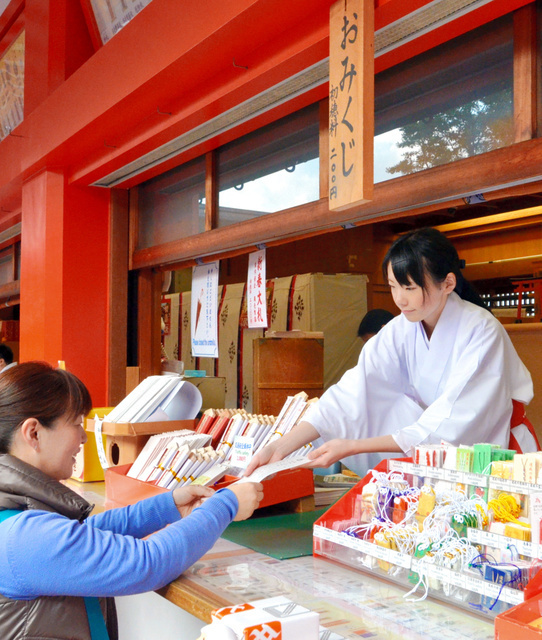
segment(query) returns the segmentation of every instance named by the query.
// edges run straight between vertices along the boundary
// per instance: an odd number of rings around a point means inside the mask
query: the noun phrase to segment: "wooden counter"
[[[330,637],[354,639],[369,637],[373,640],[494,640],[494,624],[490,621],[473,616],[462,610],[429,600],[409,601],[405,598],[405,590],[363,573],[318,557],[309,556],[280,560],[261,554],[221,538],[208,553],[176,580],[156,593],[187,615],[186,624],[193,624],[196,618],[206,624],[210,622],[211,612],[217,608],[279,595],[285,595],[308,608],[319,612],[321,624],[340,635]],[[152,598],[143,599],[139,596],[127,596],[122,598],[119,616],[119,626],[126,624],[122,615],[132,620],[137,616],[152,620],[152,612],[140,608],[153,608]],[[83,483],[68,479],[65,483],[88,500],[96,504],[96,511],[102,510],[105,499],[104,483]],[[152,640],[161,638],[160,629],[168,621],[162,620],[152,639],[147,630],[137,637]],[[188,633],[184,619],[180,623],[170,609],[168,613],[161,612],[161,616],[170,615],[176,630],[182,624],[182,629]],[[183,636],[179,628],[179,637],[196,640],[197,634]],[[135,602],[126,616],[126,601]],[[132,625],[130,638],[136,640]],[[410,598],[420,598],[419,592]]]

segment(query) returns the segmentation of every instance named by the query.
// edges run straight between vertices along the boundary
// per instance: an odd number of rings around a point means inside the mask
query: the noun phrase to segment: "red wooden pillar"
[[[35,359],[44,360],[56,365],[59,360],[65,360],[67,368],[83,379],[91,391],[95,406],[104,406],[106,398],[108,357],[108,321],[109,211],[110,191],[93,188],[79,188],[68,185],[62,172],[45,170],[25,182],[22,191],[22,228],[21,271],[21,316],[20,327],[21,361]]]

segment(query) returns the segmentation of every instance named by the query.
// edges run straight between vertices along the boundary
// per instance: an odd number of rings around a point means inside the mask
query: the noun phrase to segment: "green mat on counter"
[[[254,517],[248,520],[231,523],[222,535],[225,539],[278,559],[286,559],[308,555],[312,555],[313,545],[313,524],[328,508],[302,513],[281,514],[263,517]]]

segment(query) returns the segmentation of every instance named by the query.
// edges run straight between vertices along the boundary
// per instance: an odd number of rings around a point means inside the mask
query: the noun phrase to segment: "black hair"
[[[436,229],[427,227],[409,232],[393,242],[384,259],[382,267],[384,279],[388,281],[388,269],[390,265],[395,278],[400,285],[407,286],[413,282],[425,291],[427,287],[426,274],[430,277],[434,283],[441,284],[449,273],[454,273],[457,282],[455,291],[461,298],[489,311],[480,296],[463,276],[460,270],[462,265],[455,248],[446,236]]]
[[[367,312],[360,323],[357,334],[361,339],[364,335],[371,334],[375,334],[389,321],[394,318],[394,315],[389,311],[382,309],[374,309]]]
[[[43,362],[25,362],[0,374],[0,453],[9,453],[14,434],[27,418],[36,418],[45,428],[52,428],[57,420],[65,416],[69,419],[87,415],[92,407],[91,397],[85,385],[73,374],[65,370],[53,368],[50,364]]]
[[[6,344],[4,343],[0,343],[0,359],[3,359],[7,365],[11,364],[13,361],[13,357],[14,357],[12,349]]]

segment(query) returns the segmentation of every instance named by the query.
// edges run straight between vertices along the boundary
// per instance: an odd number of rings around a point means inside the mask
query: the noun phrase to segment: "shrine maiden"
[[[522,410],[533,397],[533,386],[530,374],[519,358],[503,326],[487,309],[460,272],[460,261],[455,249],[445,236],[435,229],[426,228],[411,232],[400,238],[391,246],[384,260],[383,271],[390,285],[392,297],[401,314],[386,324],[363,348],[357,366],[346,372],[340,381],[328,389],[306,414],[306,420],[257,455],[247,470],[247,475],[260,464],[281,459],[300,446],[321,436],[326,442],[310,454],[314,467],[326,467],[339,460],[360,474],[369,466],[365,454],[379,452],[412,453],[413,447],[423,444],[438,444],[443,440],[455,445],[491,442],[505,448],[512,446],[525,452],[538,450],[536,437]],[[513,409],[515,421],[511,428]]]

